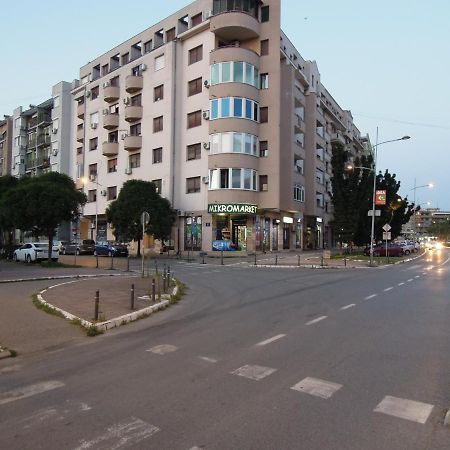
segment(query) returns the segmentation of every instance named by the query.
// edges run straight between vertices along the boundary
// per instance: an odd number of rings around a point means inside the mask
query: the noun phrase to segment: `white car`
[[[48,258],[48,243],[28,243],[23,245],[18,249],[14,251],[13,258],[14,261],[23,261],[29,263],[36,261],[47,260]],[[52,246],[52,252],[51,257],[52,261],[57,261],[59,257],[59,251],[58,246]]]

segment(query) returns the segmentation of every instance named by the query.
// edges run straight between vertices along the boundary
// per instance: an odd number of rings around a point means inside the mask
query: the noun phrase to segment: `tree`
[[[10,246],[12,243],[14,224],[12,223],[11,216],[4,202],[7,193],[12,189],[18,184],[18,179],[10,175],[0,177],[0,246],[5,244]]]
[[[161,197],[157,191],[154,183],[141,180],[130,180],[125,182],[116,200],[111,203],[106,211],[107,220],[111,223],[114,229],[114,234],[117,240],[129,241],[133,240],[138,242],[138,255],[140,255],[140,241],[142,238],[142,231],[141,216],[144,211],[148,212],[150,216],[150,221],[145,230],[145,233],[153,235],[156,239],[164,240],[170,237],[172,226],[175,220],[175,212],[171,207],[170,202],[166,199]]]
[[[51,172],[39,176],[20,179],[18,185],[6,193],[4,200],[4,207],[8,211],[14,227],[26,231],[31,231],[36,235],[45,235],[48,239],[48,259],[51,260],[53,241],[55,230],[63,221],[70,221],[77,218],[80,207],[87,201],[84,193],[78,191],[72,179],[66,175],[55,172]]]

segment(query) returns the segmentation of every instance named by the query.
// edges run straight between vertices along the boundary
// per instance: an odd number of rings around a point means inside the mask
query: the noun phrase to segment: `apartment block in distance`
[[[11,162],[12,140],[12,120],[10,116],[4,116],[4,119],[0,121],[0,176],[4,176],[11,173]]]
[[[198,0],[80,68],[80,86],[72,91],[76,112],[73,127],[73,175],[87,194],[88,202],[84,209],[85,237],[113,239],[112,230],[106,224],[105,210],[108,204],[117,197],[124,182],[132,178],[153,181],[161,195],[169,200],[179,215],[170,242],[176,250],[215,250],[266,251],[286,249],[321,248],[331,244],[333,239],[329,223],[332,217],[331,192],[330,188],[332,140],[341,132],[344,144],[363,150],[362,141],[349,113],[340,108],[322,84],[316,62],[304,60],[280,28],[281,0],[245,1]]]

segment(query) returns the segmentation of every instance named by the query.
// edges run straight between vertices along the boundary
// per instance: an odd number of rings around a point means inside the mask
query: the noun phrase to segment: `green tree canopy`
[[[138,242],[138,254],[140,254],[140,241],[142,238],[141,214],[145,211],[149,212],[150,220],[145,232],[152,235],[157,239],[164,240],[170,237],[172,226],[175,220],[175,212],[171,207],[170,202],[166,199],[161,197],[157,191],[154,183],[141,180],[130,180],[125,182],[116,200],[112,201],[106,211],[107,219],[113,226],[116,239],[120,240],[129,241],[133,240]]]
[[[0,244],[6,243],[11,244],[12,242],[12,233],[14,226],[10,212],[6,207],[4,200],[8,192],[15,187],[18,183],[18,179],[10,175],[0,177]]]

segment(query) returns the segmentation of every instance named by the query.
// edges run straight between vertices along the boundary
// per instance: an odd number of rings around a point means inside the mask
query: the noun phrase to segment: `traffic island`
[[[17,356],[17,352],[13,350],[9,349],[5,347],[0,346],[0,360],[3,359],[11,357],[15,357]]]

